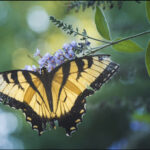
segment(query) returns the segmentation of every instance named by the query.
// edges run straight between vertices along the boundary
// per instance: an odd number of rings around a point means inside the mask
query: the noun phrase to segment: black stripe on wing
[[[78,72],[76,80],[77,80],[81,77],[81,73],[84,72],[84,64],[85,66],[83,59],[75,59],[75,62],[78,68]],[[87,60],[88,64],[88,68],[92,68],[91,67],[93,63],[93,58],[91,57],[86,57],[88,58],[84,58]]]
[[[4,81],[6,81],[7,83],[11,83],[10,82],[8,78],[7,73],[3,73],[2,78],[3,76]]]
[[[22,89],[23,90],[24,90],[20,83],[19,83],[17,71],[15,71],[11,73],[11,79],[13,80],[15,85],[19,85],[17,86]]]
[[[78,72],[76,80],[78,80],[80,78],[81,74],[81,72],[83,72],[84,65],[84,61],[81,59],[75,59],[75,62],[78,68]]]
[[[61,84],[61,86],[59,90],[58,97],[58,101],[60,98],[61,92],[68,79],[69,74],[70,70],[70,62],[66,64],[65,63],[62,67],[63,75],[63,80]]]
[[[34,84],[31,77],[30,73],[28,71],[24,71],[22,72],[27,82],[28,84],[29,82],[29,84],[39,95],[44,103],[45,103],[45,102],[41,94]]]
[[[86,58],[88,61],[88,68],[92,68],[91,67],[93,63],[93,57],[88,57]]]

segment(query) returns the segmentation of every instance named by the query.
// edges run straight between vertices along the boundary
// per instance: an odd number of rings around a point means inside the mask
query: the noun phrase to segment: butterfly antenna
[[[14,70],[18,70],[20,68],[13,66],[12,70],[13,69]]]

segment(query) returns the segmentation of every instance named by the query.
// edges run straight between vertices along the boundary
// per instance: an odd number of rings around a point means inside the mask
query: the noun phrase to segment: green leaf
[[[115,43],[112,47],[116,50],[120,52],[139,52],[144,50],[138,45],[134,42],[130,40],[125,40],[127,41],[120,42],[116,44]],[[117,41],[121,39],[119,39],[114,40]]]
[[[149,77],[150,75],[150,42],[149,42],[146,53],[145,60],[147,70]]]
[[[110,40],[110,35],[109,30],[106,19],[105,18],[101,10],[97,7],[96,9],[95,18],[95,23],[98,31],[100,35],[104,38],[108,40]]]
[[[150,114],[143,114],[139,115],[141,114],[134,113],[132,117],[133,117],[133,119],[143,122],[148,123],[150,123]]]
[[[146,1],[146,7],[147,17],[150,23],[150,1]]]

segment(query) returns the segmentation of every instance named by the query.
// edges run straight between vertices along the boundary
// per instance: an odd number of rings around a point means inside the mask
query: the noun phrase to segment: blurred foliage
[[[142,36],[132,40],[145,50],[144,52],[130,53],[117,52],[110,47],[100,51],[101,53],[110,54],[113,61],[120,64],[120,69],[115,76],[98,91],[87,99],[87,112],[83,119],[83,121],[78,127],[78,131],[73,134],[72,137],[66,137],[64,129],[59,127],[55,130],[47,130],[43,135],[39,137],[37,131],[33,131],[30,124],[26,122],[25,118],[21,111],[12,109],[6,106],[0,105],[0,108],[5,112],[12,112],[18,118],[18,127],[15,132],[12,133],[11,136],[21,140],[23,143],[24,148],[104,148],[110,147],[113,142],[118,141],[123,138],[128,139],[128,148],[141,148],[146,147],[150,148],[149,143],[149,131],[136,132],[131,131],[130,124],[132,120],[147,121],[149,124],[150,106],[150,79],[147,73],[144,60],[145,56],[145,52],[150,38],[149,34]],[[100,39],[102,39],[98,33],[94,21],[94,17],[95,11],[86,8],[84,12],[76,13],[73,11],[67,12],[67,6],[66,2],[54,1],[46,1],[42,2],[38,1],[30,2],[2,2],[1,0],[0,5],[0,63],[0,72],[15,69],[22,69],[26,65],[36,64],[27,54],[31,55],[35,52],[36,48],[40,49],[42,53],[49,52],[53,54],[56,50],[60,49],[64,43],[67,43],[73,40],[79,40],[78,38],[67,35],[49,22],[49,26],[39,32],[38,32],[28,23],[33,19],[31,15],[35,10],[46,13],[48,17],[50,16],[54,16],[80,29],[85,29],[90,36]],[[145,2],[140,2],[140,4],[133,2],[126,1],[120,10],[115,7],[112,9],[106,9],[103,11],[108,22],[112,38],[124,37],[148,30],[150,26],[146,16],[145,6]],[[33,26],[38,28],[43,18],[37,17],[37,21]],[[99,46],[101,43],[95,41],[91,41],[92,46]],[[17,148],[17,140],[15,145],[13,148]],[[11,123],[8,128],[11,128]]]
[[[149,21],[150,23],[150,2],[148,1],[146,1],[146,8],[147,18]]]
[[[150,41],[149,43],[146,51],[146,55],[145,58],[146,56],[145,61],[146,65],[149,76],[150,76]]]
[[[97,1],[93,1],[92,0],[88,1],[72,1],[67,3],[68,5],[68,10],[76,9],[75,10],[77,13],[80,9],[81,7],[83,12],[84,11],[88,8],[92,8],[93,9],[97,7],[98,6],[102,7],[103,9],[110,8],[108,9],[116,8],[121,9],[124,2],[125,1],[110,1],[112,0],[108,1],[101,0]],[[137,3],[141,2],[139,0],[135,0],[136,4]]]

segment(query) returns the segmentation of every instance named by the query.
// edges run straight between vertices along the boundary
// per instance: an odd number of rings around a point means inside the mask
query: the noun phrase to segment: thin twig
[[[112,42],[100,40],[89,36],[87,36],[89,35],[85,36],[78,32],[74,31],[72,31],[78,35],[82,36],[86,38],[92,39],[93,40],[105,43],[110,43]]]
[[[26,55],[31,59],[37,64],[39,63],[29,54]]]
[[[124,38],[120,40],[106,44],[95,48],[91,50],[88,54],[88,55],[96,52],[107,47],[114,45],[127,40],[137,37],[143,35],[150,33],[150,30],[144,32],[131,36],[130,36],[126,38]]]

